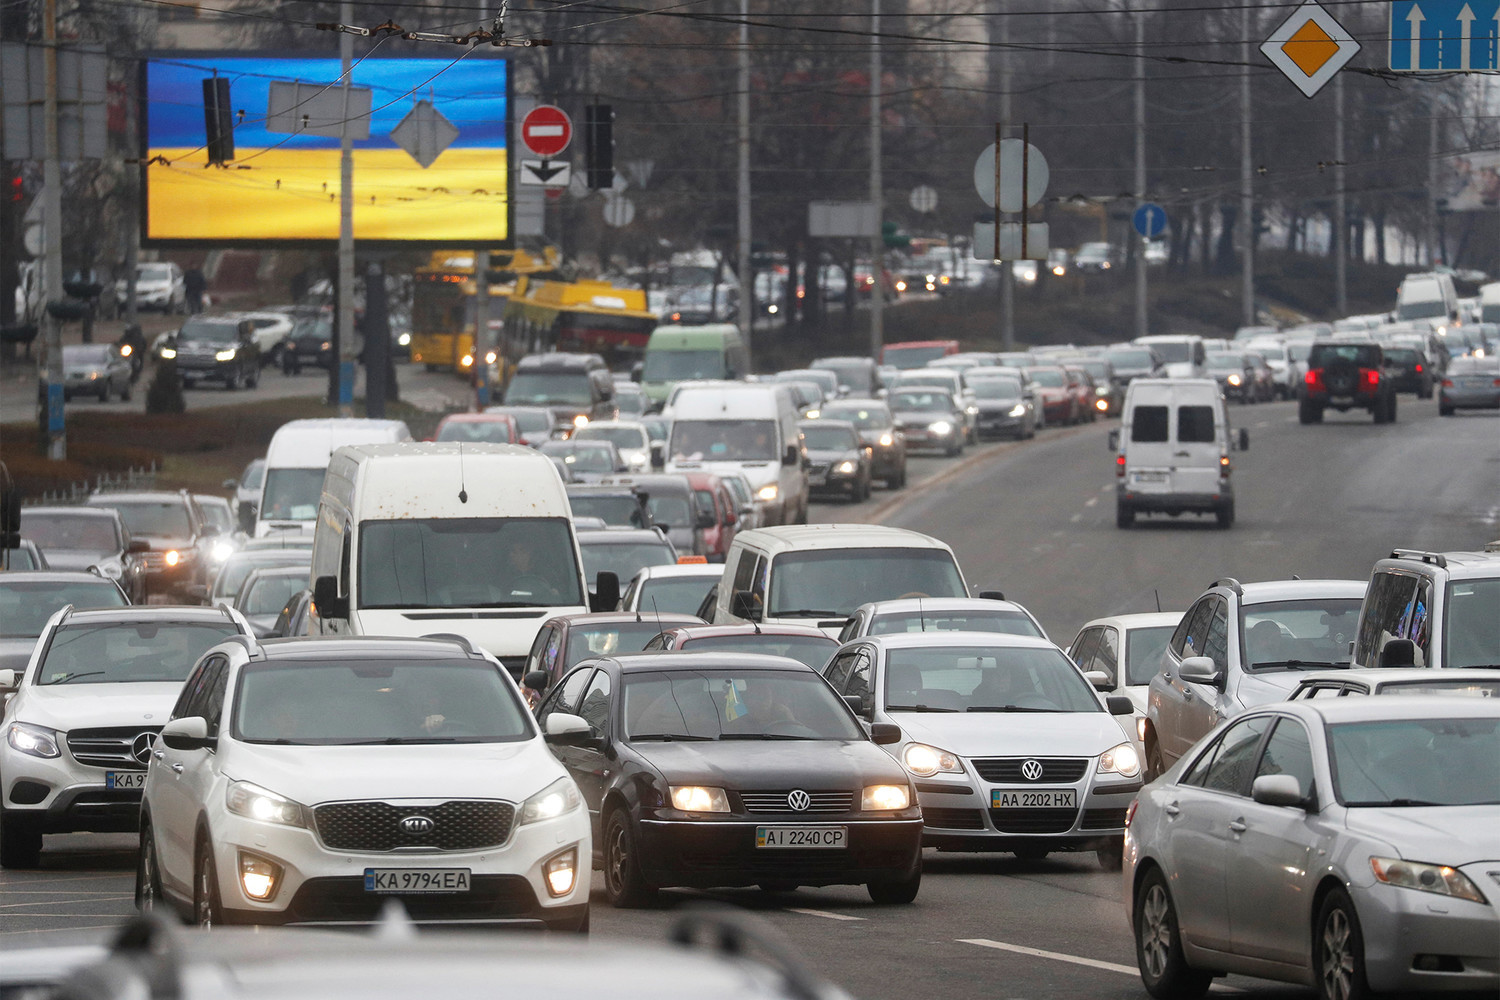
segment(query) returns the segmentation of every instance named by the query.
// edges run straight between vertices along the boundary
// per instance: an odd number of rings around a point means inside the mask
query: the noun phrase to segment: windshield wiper
[[[792,616],[800,616],[835,617],[848,618],[848,613],[843,611],[820,609],[777,609],[771,613],[775,617]]]
[[[1024,707],[1012,705],[1005,706],[971,706],[966,709],[967,712],[976,713],[1063,713],[1062,709]]]
[[[661,733],[650,734],[632,735],[627,738],[632,742],[647,741],[661,741],[665,742],[684,741],[714,741],[713,737],[697,735]]]
[[[923,705],[887,705],[886,711],[900,711],[919,712],[942,713],[955,713],[961,710],[952,708]]]
[[[1347,662],[1341,663],[1322,661],[1305,661],[1298,658],[1278,661],[1267,661],[1252,663],[1250,669],[1255,670],[1263,668],[1284,668],[1299,669],[1318,668],[1347,669],[1351,665]]]
[[[67,674],[60,678],[48,683],[55,684],[59,684],[68,683],[80,678],[85,677],[102,675],[107,673],[107,671],[99,670],[71,674]]]
[[[1351,807],[1417,807],[1450,805],[1446,803],[1441,803],[1420,799],[1402,797],[1383,801],[1372,800],[1347,803]]]
[[[794,741],[815,740],[822,739],[818,737],[781,734],[761,733],[721,733],[719,739],[723,741],[734,740],[790,740]]]

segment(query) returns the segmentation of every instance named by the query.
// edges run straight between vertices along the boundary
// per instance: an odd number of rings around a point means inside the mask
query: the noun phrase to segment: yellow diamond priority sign
[[[1307,97],[1312,98],[1345,65],[1360,51],[1360,44],[1323,8],[1311,0],[1298,8],[1261,46],[1261,51]]]

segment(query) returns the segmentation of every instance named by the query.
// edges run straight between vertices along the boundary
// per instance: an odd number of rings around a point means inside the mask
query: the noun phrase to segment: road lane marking
[[[867,918],[810,908],[787,908],[787,912],[795,913],[840,921],[862,921]]]
[[[959,943],[964,943],[986,948],[1034,957],[1043,958],[1122,974],[1137,978],[1139,974],[1137,967],[1039,949],[986,939],[957,939]],[[1241,989],[1214,982],[1210,988],[1212,992],[1227,993],[1243,993]]]
[[[100,902],[134,900],[134,894],[126,894],[100,897],[94,900],[74,899],[69,899],[65,901],[53,900],[44,900],[16,903],[0,904],[0,910],[14,910],[25,907],[53,905],[57,902],[65,902],[69,904],[77,904],[96,901]]]
[[[1085,502],[1085,507],[1091,508],[1097,505],[1099,501],[1099,497],[1092,497]]]
[[[1083,515],[1080,513],[1070,516],[1070,522],[1074,523],[1081,522]]]

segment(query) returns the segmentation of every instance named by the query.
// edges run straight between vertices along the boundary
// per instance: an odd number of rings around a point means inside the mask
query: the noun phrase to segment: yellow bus
[[[627,363],[642,358],[658,317],[647,308],[646,292],[636,288],[620,288],[608,282],[589,280],[568,281],[544,280],[534,276],[519,276],[504,312],[506,343],[523,354],[544,351],[597,353],[603,355],[612,368],[620,369]]]
[[[475,361],[476,286],[473,253],[466,251],[440,251],[433,254],[428,264],[415,270],[413,288],[411,362],[426,365],[429,371],[448,369],[466,377],[472,377]],[[505,306],[522,276],[560,276],[560,259],[555,247],[546,247],[539,255],[520,250],[490,252],[488,325],[495,335],[491,342],[498,344]]]

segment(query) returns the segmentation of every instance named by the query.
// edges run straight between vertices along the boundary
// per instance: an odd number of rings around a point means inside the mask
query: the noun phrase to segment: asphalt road
[[[1227,532],[1194,518],[1146,520],[1127,532],[1113,526],[1113,465],[1104,439],[1113,422],[1046,432],[1033,442],[972,448],[961,463],[920,457],[912,467],[920,482],[898,494],[879,491],[863,505],[818,505],[816,520],[875,520],[932,533],[954,545],[971,583],[997,586],[1032,609],[1056,640],[1066,643],[1087,618],[1121,611],[1182,608],[1214,578],[1367,577],[1372,562],[1392,547],[1473,548],[1500,535],[1500,417],[1487,414],[1438,419],[1434,403],[1403,399],[1399,423],[1376,428],[1364,417],[1331,415],[1322,426],[1300,427],[1289,403],[1234,408],[1233,418],[1251,431],[1251,449],[1234,455],[1239,522]],[[1117,875],[1101,872],[1091,855],[1059,855],[1029,863],[1004,855],[952,855],[928,851],[921,895],[912,906],[874,907],[861,888],[841,887],[772,894],[751,890],[664,893],[660,910],[618,911],[607,907],[596,875],[593,929],[596,936],[660,939],[676,909],[705,899],[754,908],[796,944],[816,969],[857,996],[874,1000],[941,997],[945,1000],[1107,1000],[1142,997]],[[40,872],[0,872],[0,949],[22,942],[32,930],[106,925],[130,912],[134,857],[132,837],[72,835],[49,839]],[[1214,988],[1260,998],[1307,997],[1306,991],[1232,976]]]

